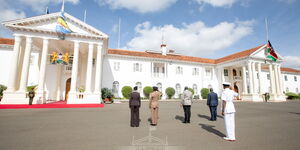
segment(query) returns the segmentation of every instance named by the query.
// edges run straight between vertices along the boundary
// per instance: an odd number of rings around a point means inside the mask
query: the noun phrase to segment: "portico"
[[[35,50],[39,55],[39,63],[37,64],[38,72],[36,76],[38,82],[37,86],[36,95],[33,104],[39,104],[46,103],[46,99],[61,100],[67,97],[67,103],[71,104],[84,103],[101,103],[101,75],[103,54],[105,54],[107,48],[108,36],[100,31],[90,26],[68,14],[65,15],[70,27],[73,31],[71,34],[66,34],[63,40],[57,36],[55,29],[56,21],[60,13],[53,13],[19,20],[4,22],[3,25],[13,31],[15,40],[14,45],[10,71],[10,75],[8,83],[8,89],[4,92],[4,96],[1,102],[3,104],[28,104],[28,99],[26,95],[27,91],[28,82],[32,51]],[[54,52],[70,55],[70,62],[67,64],[52,64],[50,61],[50,54]],[[71,79],[70,92],[66,91],[66,81]],[[78,88],[82,86],[86,89],[83,93],[79,93]],[[83,97],[79,98],[79,94],[83,95]]]
[[[280,64],[283,58],[281,58],[276,62],[266,59],[264,53],[265,46],[261,47],[248,52],[248,54],[239,59],[235,59],[234,61],[229,61],[221,64],[217,67],[221,70],[220,77],[221,75],[221,80],[220,84],[225,81],[231,83],[235,91],[239,93],[241,100],[252,101],[263,101],[263,94],[268,93],[270,94],[270,100],[281,101],[286,100],[283,91],[283,83],[281,73]],[[262,72],[267,73],[267,77],[264,77]],[[269,80],[266,85],[266,80]]]

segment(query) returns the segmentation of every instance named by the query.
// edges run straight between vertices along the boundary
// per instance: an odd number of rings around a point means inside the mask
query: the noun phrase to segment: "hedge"
[[[121,90],[123,97],[126,97],[124,98],[129,99],[130,95],[131,92],[132,94],[132,87],[128,86],[124,86],[122,89],[122,92]]]
[[[201,91],[201,95],[202,99],[207,99],[209,93],[209,89],[207,88],[202,88]]]
[[[143,88],[143,93],[146,98],[149,98],[150,93],[153,92],[153,88],[149,86],[147,86]]]
[[[4,85],[0,84],[0,96],[3,96],[3,91],[4,91],[8,88]]]
[[[188,88],[189,91],[193,93],[191,94],[194,95],[194,90],[192,88]]]
[[[287,99],[300,99],[300,95],[297,94],[292,92],[288,92],[286,93]]]
[[[169,87],[165,90],[166,96],[167,94],[168,99],[170,99],[174,96],[175,92],[175,89],[171,87]]]

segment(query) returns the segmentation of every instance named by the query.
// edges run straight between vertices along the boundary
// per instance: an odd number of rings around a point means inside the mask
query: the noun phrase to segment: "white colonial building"
[[[146,86],[158,86],[160,90],[164,93],[165,89],[172,86],[176,91],[175,97],[176,99],[186,86],[194,89],[196,95],[200,95],[201,88],[214,88],[217,93],[222,91],[221,83],[225,81],[230,82],[234,88],[240,95],[240,100],[258,101],[262,101],[262,93],[270,92],[271,100],[280,101],[285,101],[284,92],[292,92],[299,93],[300,83],[300,71],[295,69],[281,67],[282,59],[280,56],[276,62],[266,59],[265,51],[266,45],[262,45],[257,47],[217,59],[211,59],[187,56],[175,53],[175,50],[168,50],[165,44],[161,44],[161,49],[156,51],[136,51],[113,49],[108,49],[108,36],[102,32],[66,13],[65,14],[66,21],[73,32],[62,37],[54,30],[60,13],[54,13],[22,19],[4,22],[2,24],[13,32],[14,39],[0,38],[0,83],[8,87],[0,104],[27,104],[26,87],[32,85],[37,85],[37,92],[34,102],[35,104],[44,103],[48,100],[67,100],[67,104],[84,103],[101,103],[100,93],[102,88],[106,87],[113,90],[115,97],[122,97],[121,88],[124,86],[138,86],[140,91]],[[54,53],[70,54],[70,64],[63,64],[53,63],[50,56]],[[80,87],[84,87],[84,92],[80,92]]]

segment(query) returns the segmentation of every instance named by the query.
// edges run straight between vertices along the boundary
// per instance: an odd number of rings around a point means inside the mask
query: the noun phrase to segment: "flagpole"
[[[64,12],[64,0],[62,1],[62,5],[61,12]]]
[[[117,44],[118,50],[120,47],[120,39],[121,25],[121,19],[119,17],[119,21],[118,34],[118,44],[117,42],[118,46]]]
[[[84,23],[86,23],[86,10],[85,8],[84,17]]]
[[[268,25],[268,21],[266,16],[265,21],[266,31],[266,35],[267,43],[269,40],[269,36]]]

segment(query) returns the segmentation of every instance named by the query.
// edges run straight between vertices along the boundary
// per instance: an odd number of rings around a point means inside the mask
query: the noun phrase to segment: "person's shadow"
[[[210,117],[205,115],[198,114],[198,117],[203,118],[209,120],[210,120]],[[223,116],[217,115],[218,118],[223,118]]]
[[[175,119],[180,121],[183,122],[184,121],[184,117],[182,116],[177,115],[176,114]]]
[[[288,112],[292,114],[300,115],[300,113],[296,112]]]
[[[205,130],[216,135],[220,137],[225,137],[226,135],[219,131],[213,128],[215,127],[215,126],[204,124],[199,123],[200,126]]]

